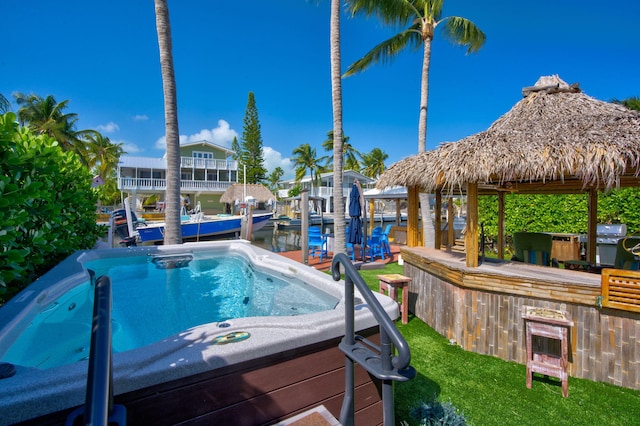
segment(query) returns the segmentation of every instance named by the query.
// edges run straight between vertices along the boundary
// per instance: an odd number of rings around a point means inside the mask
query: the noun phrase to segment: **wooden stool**
[[[569,327],[573,326],[573,322],[567,312],[544,308],[538,308],[530,306],[523,306],[522,316],[526,324],[526,350],[527,354],[526,367],[526,387],[531,389],[533,372],[558,378],[561,380],[563,398],[568,396],[568,333]],[[532,337],[536,336],[559,341],[560,347],[559,354],[540,348],[533,348]]]
[[[402,291],[402,296],[401,303],[399,303],[402,321],[402,324],[408,324],[408,286],[412,279],[408,277],[398,274],[387,274],[385,275],[377,275],[379,282],[379,292],[383,294],[387,292],[389,297],[398,302],[397,294],[399,287]]]

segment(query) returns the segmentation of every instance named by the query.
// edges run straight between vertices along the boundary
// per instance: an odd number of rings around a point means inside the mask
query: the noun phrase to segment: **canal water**
[[[281,252],[301,250],[301,231],[300,227],[286,227],[279,229],[275,227],[266,227],[258,231],[253,232],[252,240],[252,244],[273,252]],[[325,225],[325,233],[332,233],[333,229],[332,225]]]

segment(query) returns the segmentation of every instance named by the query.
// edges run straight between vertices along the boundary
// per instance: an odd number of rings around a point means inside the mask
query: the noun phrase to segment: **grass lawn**
[[[607,384],[569,377],[569,397],[563,399],[559,380],[552,378],[546,379],[535,374],[532,389],[527,389],[525,383],[525,366],[493,357],[465,351],[456,345],[451,345],[448,341],[419,319],[410,315],[408,324],[404,325],[398,320],[397,326],[409,344],[412,356],[412,363],[418,374],[413,380],[395,385],[396,423],[406,422],[411,425],[417,424],[410,415],[411,410],[424,402],[433,401],[434,397],[441,403],[450,403],[465,415],[468,425],[625,425],[640,424],[640,392]],[[386,273],[403,273],[403,268],[395,263],[382,269],[359,272],[373,291],[378,291],[378,281],[376,275]]]

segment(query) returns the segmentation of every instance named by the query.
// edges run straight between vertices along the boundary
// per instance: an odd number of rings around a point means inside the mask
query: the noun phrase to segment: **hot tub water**
[[[300,315],[333,309],[338,302],[337,298],[299,280],[276,276],[259,270],[241,256],[214,257],[201,254],[181,267],[165,269],[158,267],[151,257],[139,256],[101,259],[85,263],[85,267],[95,272],[95,276],[107,275],[112,279],[113,302],[112,314],[113,352],[122,352],[151,344],[198,325],[220,322],[235,318]],[[88,281],[72,289],[45,308],[38,314],[2,358],[3,362],[44,369],[76,362],[88,358],[93,297],[93,286]]]

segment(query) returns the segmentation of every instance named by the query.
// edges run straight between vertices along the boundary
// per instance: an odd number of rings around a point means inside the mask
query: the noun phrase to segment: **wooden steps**
[[[320,405],[290,418],[275,424],[272,426],[339,426],[341,425],[337,419],[322,405]]]

